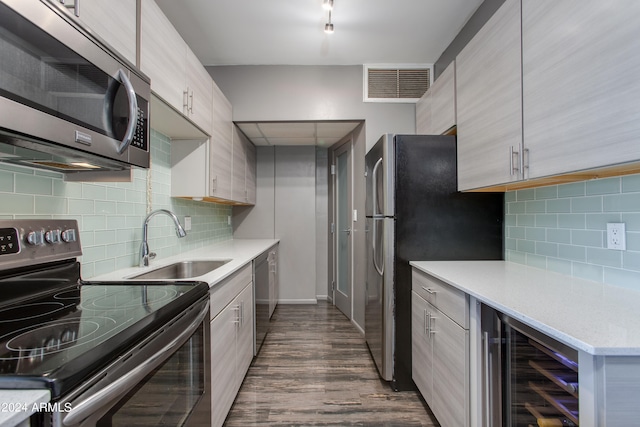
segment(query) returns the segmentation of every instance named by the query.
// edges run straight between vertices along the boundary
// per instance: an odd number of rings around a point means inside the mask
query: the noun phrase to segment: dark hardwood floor
[[[394,392],[386,382],[380,380],[363,337],[344,315],[328,303],[322,302],[317,305],[279,305],[273,315],[270,330],[258,356],[254,359],[225,424],[229,427],[272,426],[431,426],[438,425],[428,408],[417,392]]]

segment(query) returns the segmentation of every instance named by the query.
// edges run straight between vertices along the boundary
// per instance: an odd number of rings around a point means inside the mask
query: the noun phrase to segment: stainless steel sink
[[[170,280],[194,278],[208,273],[216,269],[229,262],[231,260],[199,260],[195,261],[188,261],[178,262],[131,277],[133,279],[149,279]]]

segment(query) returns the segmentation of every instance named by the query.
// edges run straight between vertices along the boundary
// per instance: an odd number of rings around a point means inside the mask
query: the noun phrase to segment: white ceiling
[[[204,65],[352,65],[376,63],[434,63],[483,0],[335,0],[332,18],[336,31],[329,35],[323,32],[328,16],[320,0],[155,0]]]
[[[388,64],[433,64],[484,0],[335,0],[331,19],[336,29],[333,34],[324,34],[324,25],[328,19],[328,14],[322,7],[322,0],[155,0],[196,55],[205,66],[227,65],[333,65]],[[280,123],[245,123],[240,126],[256,145],[329,145],[340,140],[357,126],[358,122]]]

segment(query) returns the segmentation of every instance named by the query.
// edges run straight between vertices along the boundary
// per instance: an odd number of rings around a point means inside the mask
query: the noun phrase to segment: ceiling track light
[[[330,34],[332,34],[334,31],[334,26],[332,22],[331,21],[331,10],[329,10],[329,19],[327,23],[325,25],[325,30],[324,28],[325,33]],[[331,0],[330,0],[331,2],[333,1]]]
[[[333,0],[324,0],[323,3],[323,7],[325,10],[329,10],[329,11],[333,9]]]

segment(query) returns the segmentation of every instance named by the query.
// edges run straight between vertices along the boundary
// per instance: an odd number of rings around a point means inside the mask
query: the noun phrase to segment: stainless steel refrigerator
[[[503,193],[461,193],[457,191],[456,152],[456,136],[408,135],[384,134],[366,155],[366,212],[367,270],[365,321],[365,338],[381,377],[390,382],[394,390],[409,390],[415,387],[411,378],[411,271],[409,260],[483,260],[503,258]]]

